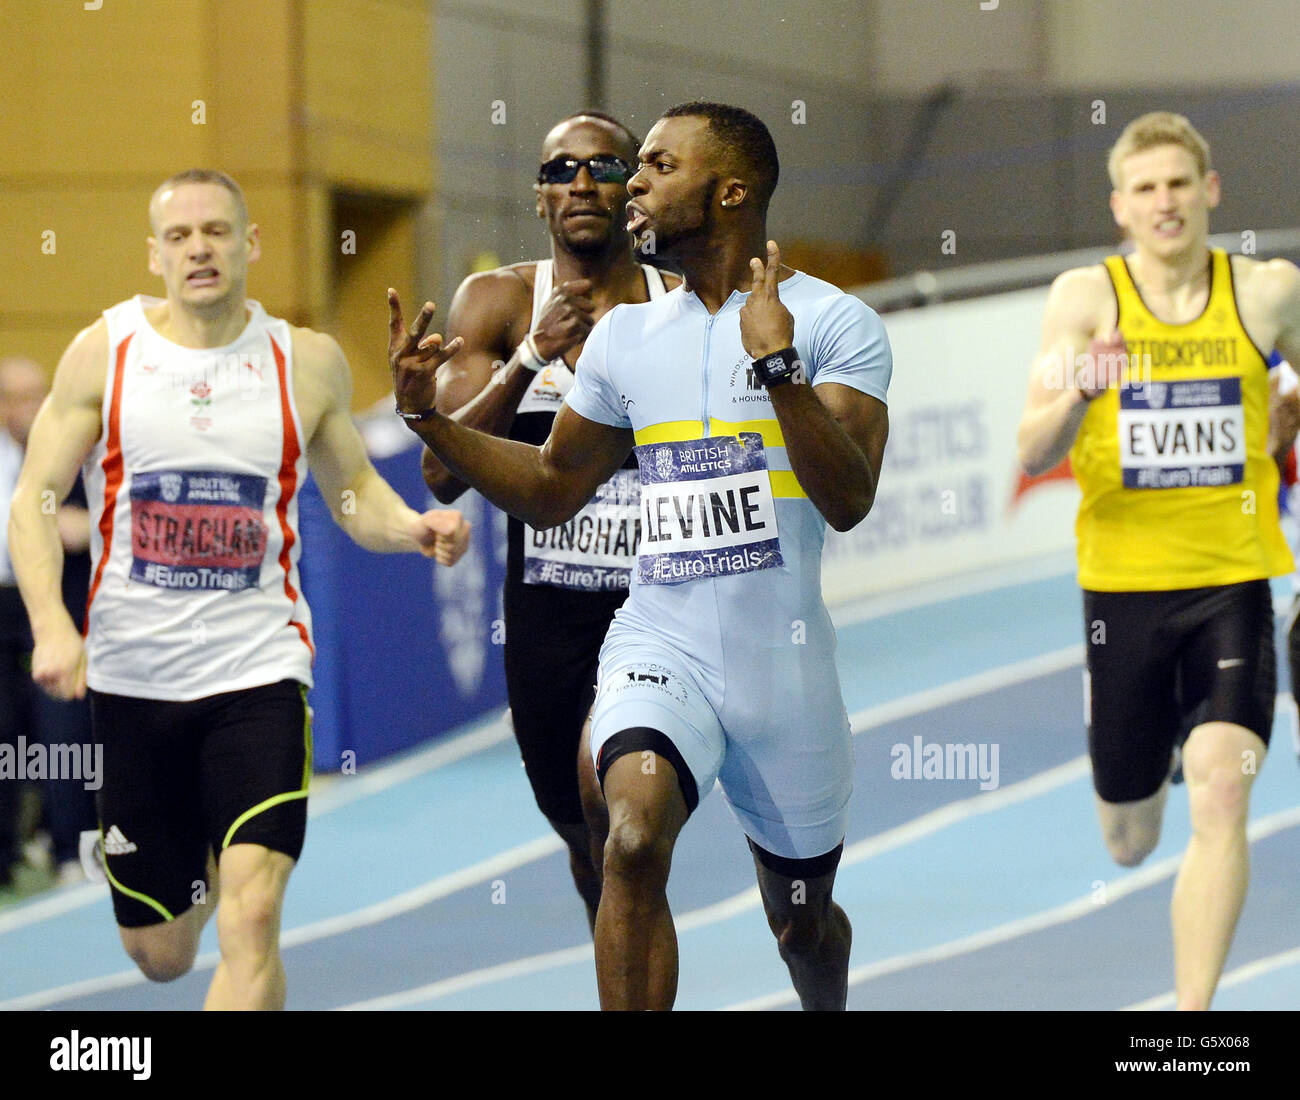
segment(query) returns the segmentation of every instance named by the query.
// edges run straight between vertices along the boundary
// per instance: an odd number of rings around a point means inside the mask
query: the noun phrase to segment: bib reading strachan
[[[135,474],[130,488],[132,539],[131,580],[163,588],[238,591],[257,585],[268,539],[263,514],[267,478],[255,475],[202,470],[198,471],[154,471]]]

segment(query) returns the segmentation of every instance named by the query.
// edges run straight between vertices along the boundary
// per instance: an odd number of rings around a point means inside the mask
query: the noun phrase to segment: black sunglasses
[[[595,183],[610,183],[625,184],[634,172],[632,166],[618,156],[600,155],[589,158],[557,157],[541,164],[536,181],[541,184],[561,184],[573,182],[582,167],[586,167]]]

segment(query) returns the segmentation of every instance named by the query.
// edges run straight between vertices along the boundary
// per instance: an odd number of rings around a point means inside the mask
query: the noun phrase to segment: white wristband
[[[548,365],[547,361],[542,359],[536,348],[530,332],[517,348],[520,364],[526,369],[534,372],[538,372]]]

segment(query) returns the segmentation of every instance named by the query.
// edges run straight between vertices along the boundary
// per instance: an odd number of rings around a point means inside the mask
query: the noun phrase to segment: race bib
[[[622,590],[629,587],[632,564],[636,557],[640,523],[638,509],[639,481],[636,469],[621,469],[598,489],[593,499],[565,524],[541,531],[524,524],[524,583],[548,585],[587,591]]]
[[[1243,480],[1246,457],[1245,419],[1241,401],[1241,379],[1237,377],[1149,383],[1121,388],[1118,427],[1123,486],[1132,489],[1162,489],[1236,484]]]
[[[758,433],[741,433],[739,437],[715,436],[700,440],[641,445],[636,450],[641,472],[641,540],[637,574],[642,583],[661,584],[744,573],[783,565],[774,504],[762,438]]]
[[[140,472],[131,478],[132,558],[131,580],[169,589],[238,591],[258,584],[268,533],[263,519],[266,477],[210,470]]]

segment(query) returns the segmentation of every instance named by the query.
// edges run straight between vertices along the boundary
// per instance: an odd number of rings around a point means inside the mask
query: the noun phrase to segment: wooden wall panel
[[[176,161],[199,162],[212,155],[214,138],[210,126],[192,123],[194,100],[210,100],[215,91],[212,75],[216,68],[208,0],[109,0],[99,11],[85,11],[80,3],[26,3],[5,22],[5,75],[0,90],[5,108],[0,113],[0,147],[21,151],[21,157],[6,157],[3,174],[87,176],[117,173],[168,173]]]
[[[359,362],[357,408],[371,403],[385,388],[383,287],[392,283],[414,292],[414,204],[429,194],[432,176],[432,4],[420,0],[107,0],[98,11],[85,11],[79,0],[0,0],[0,21],[6,28],[6,64],[0,67],[0,193],[0,354],[28,353],[51,369],[72,336],[110,305],[136,293],[161,294],[162,282],[147,271],[147,200],[161,179],[191,166],[227,170],[242,185],[262,237],[263,257],[250,269],[248,292],[274,314],[335,333]],[[351,195],[350,218],[364,239],[356,257],[343,257],[334,221],[335,196],[343,189]],[[46,229],[54,231],[54,253],[41,250]],[[194,123],[194,100],[203,100],[203,124]]]
[[[297,129],[294,119],[294,96],[298,81],[300,44],[296,39],[295,0],[211,0],[216,18],[216,45],[219,62],[216,73],[215,109],[210,113],[222,169],[234,175],[286,177],[297,169]]]
[[[432,88],[430,53],[432,26],[428,5],[411,0],[303,0],[305,151],[309,172],[353,189],[418,194],[430,188]]]

